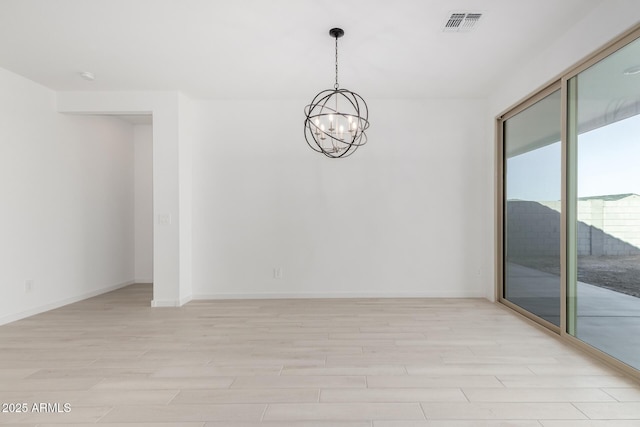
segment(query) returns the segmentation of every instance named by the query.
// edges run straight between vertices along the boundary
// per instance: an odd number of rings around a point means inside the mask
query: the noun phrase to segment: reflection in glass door
[[[560,90],[556,90],[546,97],[506,120],[503,125],[504,157],[503,244],[504,288],[502,298],[555,325],[560,326],[560,291],[561,287],[560,270],[561,210],[561,101]]]
[[[568,294],[568,332],[583,341],[640,370],[640,166],[640,39],[628,45],[578,74],[569,81],[569,150],[575,153],[569,164],[569,211]]]

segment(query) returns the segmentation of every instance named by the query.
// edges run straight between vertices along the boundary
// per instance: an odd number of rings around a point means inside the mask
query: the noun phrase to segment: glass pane
[[[577,128],[577,189],[577,199],[571,200],[576,215],[574,243],[577,262],[573,267],[577,270],[577,280],[572,283],[576,295],[575,310],[575,329],[568,331],[578,338],[636,368],[640,368],[640,169],[637,164],[640,157],[640,72],[640,52],[640,41],[636,40],[578,75],[572,81],[570,95],[575,109],[573,129]]]
[[[560,91],[556,91],[504,123],[505,178],[504,249],[504,298],[532,313],[556,325],[560,326],[560,287],[561,163],[561,145],[560,141],[561,125]]]

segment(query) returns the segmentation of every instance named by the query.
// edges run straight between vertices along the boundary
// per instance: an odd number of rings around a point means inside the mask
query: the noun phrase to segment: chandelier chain
[[[339,88],[338,77],[338,37],[336,37],[335,40],[335,70],[336,76],[334,88],[337,90]]]

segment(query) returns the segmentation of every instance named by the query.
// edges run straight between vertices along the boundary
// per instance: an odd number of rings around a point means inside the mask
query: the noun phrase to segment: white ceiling
[[[640,66],[640,39],[636,39],[628,45],[596,63],[577,75],[577,108],[578,132],[581,134],[616,122],[640,114],[640,74],[625,75],[625,70]],[[529,108],[509,119],[505,130],[508,143],[506,149],[509,158],[561,140],[561,108],[560,89]]]
[[[193,97],[208,98],[311,98],[317,91],[334,86],[334,40],[327,34],[330,28],[340,25],[346,32],[340,43],[340,84],[369,98],[486,97],[499,81],[545,47],[604,0],[232,0],[0,0],[0,66],[56,90],[180,90]],[[454,11],[479,11],[484,13],[477,28],[469,33],[441,32],[447,17]],[[81,70],[95,73],[96,81],[90,82],[78,77]]]

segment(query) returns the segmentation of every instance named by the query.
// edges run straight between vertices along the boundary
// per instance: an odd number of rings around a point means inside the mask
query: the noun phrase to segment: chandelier
[[[313,99],[310,104],[305,107],[305,138],[307,143],[313,150],[321,153],[330,158],[338,158],[350,156],[360,146],[364,145],[367,141],[366,131],[369,126],[367,104],[361,96],[354,92],[339,87],[338,78],[338,39],[344,35],[344,31],[339,28],[334,28],[329,31],[330,36],[335,38],[335,81],[334,88],[321,91]]]

